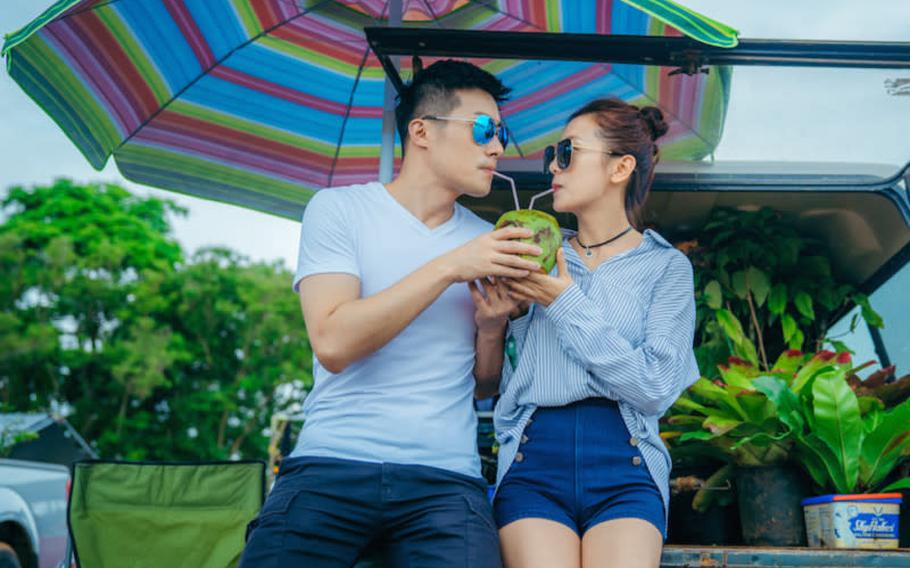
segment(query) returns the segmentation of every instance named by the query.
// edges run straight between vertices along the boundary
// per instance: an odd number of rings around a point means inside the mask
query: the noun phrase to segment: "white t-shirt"
[[[304,402],[305,423],[292,456],[317,456],[376,462],[426,465],[477,477],[481,475],[476,443],[477,418],[473,408],[475,340],[474,305],[466,283],[453,284],[393,340],[375,352],[335,375],[322,367],[314,355],[314,388]],[[361,279],[361,297],[369,297],[393,285],[429,261],[492,229],[491,225],[457,203],[452,218],[431,230],[393,198],[381,183],[375,183],[320,190],[308,203],[302,222],[298,267],[293,288],[306,276],[324,273],[349,273]]]

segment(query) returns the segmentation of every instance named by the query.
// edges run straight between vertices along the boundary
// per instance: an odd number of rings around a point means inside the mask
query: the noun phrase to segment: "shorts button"
[[[641,463],[642,462],[641,457],[638,456],[634,456],[632,459],[632,464],[635,466],[639,466]]]
[[[523,434],[521,439],[521,443],[524,444],[526,444],[527,443],[529,439],[528,436]]]
[[[634,437],[631,437],[629,441],[630,445],[634,447],[638,446],[639,442],[638,438]]]
[[[524,460],[524,456],[522,452],[518,452],[515,456],[515,461],[520,463],[521,462]]]

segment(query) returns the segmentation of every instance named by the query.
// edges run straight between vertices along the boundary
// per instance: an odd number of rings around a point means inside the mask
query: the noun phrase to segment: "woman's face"
[[[568,139],[572,141],[572,151],[568,166],[563,170],[559,165],[559,159],[554,159],[549,165],[549,172],[553,174],[552,187],[554,188],[553,207],[555,211],[577,214],[606,198],[614,197],[621,198],[622,191],[634,166],[634,159],[630,156],[613,156],[608,154],[614,149],[598,134],[600,129],[592,115],[583,115],[572,120],[564,129],[561,140]],[[622,207],[622,200],[617,198],[617,202]]]

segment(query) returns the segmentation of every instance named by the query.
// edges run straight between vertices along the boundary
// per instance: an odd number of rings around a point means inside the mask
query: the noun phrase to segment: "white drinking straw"
[[[535,200],[546,195],[551,193],[554,192],[554,188],[552,188],[548,190],[535,195],[531,198],[529,206],[529,210],[533,210]]]
[[[520,210],[520,205],[516,187],[514,180],[510,177],[495,171],[492,171],[493,175],[505,180],[510,184],[514,200],[516,210]]]

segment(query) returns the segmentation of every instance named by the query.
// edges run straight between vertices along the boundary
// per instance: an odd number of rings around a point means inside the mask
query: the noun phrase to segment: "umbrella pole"
[[[384,88],[384,100],[380,157],[379,180],[382,184],[392,181],[394,166],[395,132],[395,90],[390,80],[386,77]],[[389,16],[387,22],[389,26],[400,27],[402,22],[402,0],[389,0]],[[392,61],[396,68],[399,68],[400,60],[399,56],[392,56]]]

